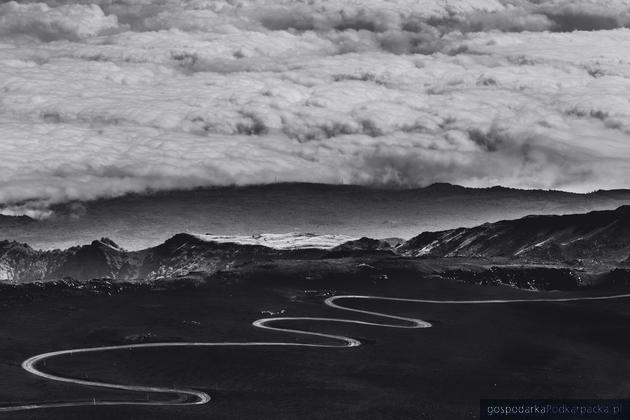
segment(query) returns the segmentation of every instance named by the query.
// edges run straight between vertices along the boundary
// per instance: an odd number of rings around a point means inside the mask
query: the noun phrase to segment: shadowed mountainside
[[[261,245],[230,242],[229,237],[221,241],[210,240],[206,237],[180,233],[157,246],[137,251],[124,250],[107,237],[87,245],[74,247],[63,250],[41,251],[22,243],[7,241],[0,242],[0,281],[18,283],[64,279],[87,280],[98,278],[106,278],[121,281],[140,281],[172,278],[197,273],[211,274],[220,271],[229,271],[247,264],[264,264],[279,260],[289,260],[298,264],[307,260],[341,260],[345,258],[363,258],[367,261],[385,258],[400,259],[462,257],[471,260],[488,260],[482,265],[497,264],[507,265],[528,263],[576,267],[587,266],[591,268],[601,267],[606,270],[626,266],[630,260],[630,206],[623,206],[615,210],[559,216],[530,216],[519,219],[484,224],[473,228],[462,228],[437,232],[425,232],[406,242],[393,238],[381,240],[363,238],[346,242],[330,249],[304,248],[277,249]]]
[[[531,214],[564,214],[613,209],[630,202],[630,190],[600,191],[589,194],[576,194],[558,191],[522,190],[499,187],[476,189],[447,184],[438,184],[416,189],[392,189],[346,185],[296,184],[230,187],[164,192],[140,195],[136,194],[104,200],[68,203],[51,208],[52,216],[29,224],[15,225],[0,224],[0,238],[25,242],[37,249],[66,248],[106,236],[127,249],[137,250],[153,246],[181,232],[249,236],[262,233],[281,234],[288,232],[309,232],[320,235],[331,234],[353,237],[367,236],[372,238],[397,237],[408,239],[422,232],[474,226],[487,222],[518,218]]]
[[[587,260],[593,263],[601,262],[620,263],[627,262],[630,255],[630,206],[622,206],[615,210],[593,212],[560,216],[544,215],[529,216],[520,219],[488,223],[472,228],[463,228],[434,232],[425,232],[413,238],[397,248],[397,252],[405,256],[459,257],[502,257],[523,259],[544,262],[563,262],[578,260]]]
[[[94,241],[88,245],[74,247],[64,250],[41,251],[35,250],[26,244],[8,241],[0,241],[0,281],[18,283],[64,279],[87,280],[99,278],[105,278],[123,281],[148,280],[171,278],[195,272],[211,273],[251,261],[261,262],[273,258],[309,258],[323,256],[327,251],[314,249],[280,250],[258,245],[247,245],[206,241],[190,234],[178,234],[158,246],[138,251],[128,251],[121,248],[109,238]]]

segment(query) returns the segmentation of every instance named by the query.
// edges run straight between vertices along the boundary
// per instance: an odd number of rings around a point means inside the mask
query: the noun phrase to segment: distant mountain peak
[[[171,249],[178,248],[188,243],[193,242],[201,242],[201,240],[194,235],[186,233],[178,233],[168,239],[158,247],[165,247]]]
[[[92,241],[92,245],[95,245],[99,246],[104,245],[110,248],[112,248],[116,250],[123,250],[123,248],[121,247],[115,242],[109,238],[105,237],[104,237],[99,240]]]
[[[438,192],[442,192],[447,193],[445,192],[462,191],[469,189],[460,185],[443,182],[438,182],[429,185],[420,189],[424,191]]]

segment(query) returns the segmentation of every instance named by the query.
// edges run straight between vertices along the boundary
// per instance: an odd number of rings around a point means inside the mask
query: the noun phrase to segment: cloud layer
[[[0,198],[6,212],[43,208],[52,203],[99,198],[155,189],[284,181],[338,182],[400,186],[420,186],[439,181],[475,186],[501,185],[529,188],[554,188],[575,191],[630,187],[630,49],[630,0],[531,1],[493,0],[303,0],[151,0],[137,1],[115,0],[74,1],[54,0],[46,2],[10,2],[0,5]]]

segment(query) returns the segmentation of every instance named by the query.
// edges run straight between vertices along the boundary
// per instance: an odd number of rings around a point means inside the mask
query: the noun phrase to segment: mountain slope
[[[241,235],[250,237],[258,233],[281,234],[288,232],[311,232],[319,235],[328,234],[343,235],[354,238],[366,236],[374,238],[397,237],[408,239],[422,232],[474,226],[503,219],[514,219],[531,214],[564,214],[611,209],[630,203],[630,191],[602,191],[590,194],[575,194],[557,191],[523,190],[497,187],[478,189],[442,184],[416,189],[389,189],[342,185],[292,184],[273,184],[264,186],[215,188],[128,196],[82,203],[70,203],[52,208],[53,214],[50,218],[25,225],[0,227],[0,238],[25,242],[37,249],[67,248],[80,243],[89,243],[95,238],[107,236],[125,248],[137,250],[153,246],[180,232],[210,233],[214,235]]]
[[[88,245],[74,247],[64,250],[41,251],[35,250],[26,244],[8,241],[0,241],[0,281],[15,283],[56,280],[67,278],[78,280],[88,280],[98,278],[105,278],[128,281],[151,280],[175,277],[195,272],[211,273],[251,261],[265,261],[272,258],[317,258],[325,254],[327,250],[311,249],[297,249],[283,250],[270,248],[265,246],[203,240],[198,236],[186,234],[177,234],[159,246],[137,251],[126,251],[109,239],[103,238]]]
[[[630,257],[630,206],[622,206],[615,210],[558,216],[540,215],[485,224],[472,228],[463,228],[434,232],[425,232],[415,237],[398,247],[397,252],[409,256],[424,256],[447,257],[457,256],[472,257],[504,257],[546,262],[555,262],[579,259],[595,261],[622,262]]]
[[[630,205],[613,210],[558,216],[539,215],[485,224],[471,228],[462,228],[433,232],[425,232],[401,244],[399,239],[376,240],[365,237],[330,247],[338,238],[319,238],[313,235],[292,235],[245,237],[215,237],[207,235],[177,234],[160,245],[137,251],[127,251],[107,238],[63,250],[41,251],[19,242],[0,241],[0,281],[16,283],[65,279],[85,280],[104,278],[126,281],[141,281],[171,278],[198,272],[210,274],[220,271],[227,271],[253,263],[264,265],[282,259],[300,261],[318,259],[338,259],[340,264],[352,264],[352,258],[444,257],[486,258],[493,259],[483,264],[541,263],[565,265],[608,265],[612,268],[627,266],[630,262]],[[299,247],[303,240],[307,248]],[[258,243],[264,243],[275,247],[263,246]],[[311,248],[318,243],[321,248]]]

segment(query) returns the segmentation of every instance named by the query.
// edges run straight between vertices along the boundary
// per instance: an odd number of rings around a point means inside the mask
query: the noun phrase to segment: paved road
[[[253,322],[253,326],[264,329],[325,339],[319,344],[288,342],[185,342],[149,343],[70,349],[39,354],[24,361],[21,366],[31,374],[54,381],[85,386],[136,392],[147,394],[161,394],[174,397],[168,400],[143,400],[115,401],[97,400],[73,402],[41,403],[0,407],[0,413],[61,407],[92,406],[133,405],[150,406],[197,405],[209,403],[211,397],[204,392],[188,389],[120,384],[80,379],[55,375],[44,371],[39,367],[42,362],[51,358],[76,354],[147,348],[188,347],[240,347],[277,346],[329,348],[333,347],[348,348],[360,346],[361,341],[345,336],[322,333],[277,326],[273,324],[301,321],[329,322],[395,328],[415,329],[432,327],[430,323],[416,318],[411,318],[358,309],[342,305],[339,301],[348,300],[373,300],[430,304],[501,304],[531,302],[573,302],[630,298],[630,294],[619,295],[564,298],[520,299],[504,300],[434,300],[355,295],[341,295],[328,298],[323,302],[329,307],[349,312],[382,319],[382,322],[366,321],[341,318],[301,317],[275,317],[259,319]]]

